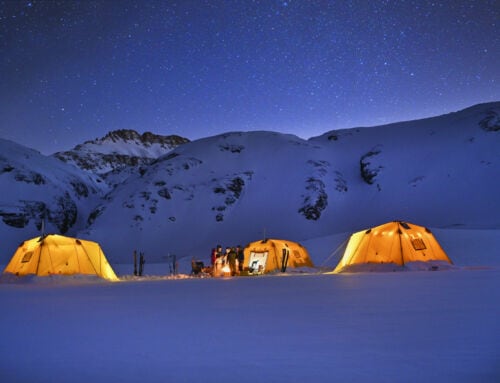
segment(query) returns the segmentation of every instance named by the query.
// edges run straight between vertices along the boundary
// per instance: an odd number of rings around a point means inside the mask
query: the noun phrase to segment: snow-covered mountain
[[[181,146],[151,164],[143,174],[133,176],[113,191],[95,213],[96,219],[84,234],[105,244],[111,259],[128,259],[134,248],[143,251],[151,258],[158,258],[173,253],[183,256],[205,256],[215,244],[233,245],[268,236],[301,240],[360,229],[395,219],[406,220],[433,227],[500,227],[500,200],[498,196],[498,176],[500,168],[500,103],[493,103],[474,107],[444,116],[377,127],[333,131],[309,140],[303,140],[295,136],[269,132],[229,133],[192,142]],[[110,231],[120,235],[109,235]]]
[[[337,233],[347,233],[391,220],[400,219],[431,227],[500,228],[500,199],[498,193],[500,162],[500,102],[478,105],[459,112],[433,118],[374,127],[329,132],[306,141],[292,135],[268,132],[234,132],[185,143],[154,160],[142,165],[140,171],[128,172],[126,176],[115,180],[116,187],[95,205],[92,212],[86,217],[87,227],[78,232],[79,236],[100,242],[111,262],[130,262],[133,250],[143,251],[150,262],[168,255],[206,257],[216,244],[229,245],[242,244],[265,236],[304,241]],[[115,168],[102,156],[93,171],[103,175]],[[19,241],[10,244],[10,236],[1,236],[6,239],[7,259]],[[15,178],[4,181],[3,173],[0,177],[3,186],[16,184]],[[0,226],[2,235],[9,224],[4,219]],[[89,143],[89,159],[93,162],[94,154]],[[30,236],[23,228],[17,231]]]
[[[117,130],[109,133],[105,136],[79,145],[69,151],[54,153],[55,157],[65,162],[70,163],[86,171],[99,175],[111,185],[115,185],[127,178],[130,174],[147,165],[157,158],[167,153],[178,146],[188,142],[188,139],[176,135],[162,136],[147,132],[140,134],[133,130]]]
[[[17,144],[11,141],[0,139],[0,216],[1,260],[9,259],[16,245],[28,238],[39,235],[44,223],[46,232],[56,232],[64,234],[74,233],[76,228],[81,228],[87,225],[86,221],[93,207],[101,199],[103,187],[101,179],[90,173],[85,173],[52,157],[45,156],[36,151]]]

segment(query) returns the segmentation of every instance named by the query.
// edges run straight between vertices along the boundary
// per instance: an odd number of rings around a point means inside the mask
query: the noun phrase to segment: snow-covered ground
[[[234,382],[500,382],[500,261],[498,231],[461,230],[442,230],[436,234],[457,267],[449,271],[430,271],[333,275],[310,274],[214,279],[191,278],[169,279],[159,274],[168,274],[168,265],[146,265],[146,272],[158,274],[138,280],[124,274],[131,273],[131,265],[115,265],[125,282],[111,283],[77,278],[55,279],[38,278],[25,283],[0,283],[0,382]],[[334,241],[328,238],[309,243],[315,253],[333,248]]]

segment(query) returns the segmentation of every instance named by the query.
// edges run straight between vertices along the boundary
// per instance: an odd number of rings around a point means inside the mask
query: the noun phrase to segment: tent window
[[[411,240],[411,242],[415,250],[425,250],[426,248],[424,241],[420,238],[415,238]]]
[[[296,262],[301,263],[305,262],[304,261],[302,258],[302,257],[299,251],[297,250],[293,250],[293,257],[295,258]]]
[[[23,257],[21,263],[26,263],[30,261],[33,255],[33,253],[31,250],[30,252],[26,252]]]

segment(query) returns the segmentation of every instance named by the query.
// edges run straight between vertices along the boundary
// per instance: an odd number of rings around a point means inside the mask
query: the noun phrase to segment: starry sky
[[[134,129],[141,133],[176,134],[195,139],[230,131],[271,130],[295,134],[305,139],[335,129],[377,125],[444,114],[480,103],[500,100],[500,4],[498,0],[468,1],[416,1],[238,0],[196,0],[166,1],[144,0],[25,1],[7,0],[0,3],[0,136],[49,154],[104,135],[113,129]]]

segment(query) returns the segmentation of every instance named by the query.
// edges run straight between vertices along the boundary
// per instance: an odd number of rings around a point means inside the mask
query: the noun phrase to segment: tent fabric
[[[57,275],[71,275],[76,274],[95,275],[111,281],[119,280],[106,258],[99,244],[91,241],[57,235],[47,235],[28,240],[21,244],[6,267],[3,273],[11,273],[20,276],[32,274],[40,276]]]
[[[285,262],[287,267],[293,268],[304,267],[314,267],[314,266],[305,247],[298,243],[286,240],[278,239],[266,239],[253,242],[247,245],[244,249],[244,268],[252,268],[252,260],[261,255],[265,255],[262,273],[266,273],[278,270],[281,270]],[[284,249],[286,254],[288,254],[288,259],[283,259]]]
[[[349,269],[356,265],[369,264],[394,264],[401,267],[410,262],[443,261],[452,264],[446,253],[441,247],[430,230],[424,227],[409,223],[400,221],[394,221],[366,230],[360,231],[351,235],[343,256],[338,264],[332,273],[338,273]]]

